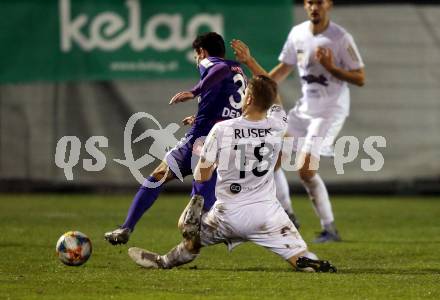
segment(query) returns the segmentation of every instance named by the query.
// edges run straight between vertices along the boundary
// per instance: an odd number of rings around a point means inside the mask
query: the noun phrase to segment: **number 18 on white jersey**
[[[239,206],[262,201],[275,200],[275,186],[273,180],[273,172],[282,144],[283,137],[287,126],[286,114],[281,106],[275,105],[268,111],[267,118],[257,121],[250,121],[242,117],[237,118],[217,123],[209,133],[202,150],[202,158],[209,162],[216,162],[218,166],[217,170],[218,174],[216,189],[217,202],[227,205]]]

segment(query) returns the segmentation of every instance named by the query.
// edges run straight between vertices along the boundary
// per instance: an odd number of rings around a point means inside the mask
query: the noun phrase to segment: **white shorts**
[[[288,121],[287,136],[294,137],[293,142],[293,151],[297,152],[310,153],[313,157],[326,156],[334,156],[334,142],[344,124],[346,117],[345,115],[336,115],[332,117],[324,118],[314,118],[302,115],[293,109],[290,109],[288,116]]]
[[[306,244],[278,201],[274,200],[270,201],[266,201],[257,202],[243,206],[234,209],[228,208],[223,204],[218,202],[202,217],[201,236],[201,242],[203,246],[225,243],[230,251],[235,247],[246,241],[250,241],[256,244],[264,247],[280,256],[286,260],[307,250]]]

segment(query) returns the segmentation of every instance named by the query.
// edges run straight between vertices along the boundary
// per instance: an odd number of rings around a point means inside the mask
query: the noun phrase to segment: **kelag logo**
[[[173,79],[192,78],[197,75],[191,44],[199,33],[214,31],[222,35],[228,43],[231,38],[240,38],[252,45],[262,45],[255,48],[255,55],[261,58],[261,65],[271,65],[275,60],[285,39],[286,30],[291,27],[291,1],[271,1],[269,10],[266,1],[201,1],[197,0],[175,1],[147,0],[56,0],[38,1],[27,0],[23,1],[0,1],[0,12],[4,21],[0,32],[1,53],[0,58],[0,79],[1,83],[99,80],[154,79]],[[263,16],[270,21],[270,30],[267,30],[267,24],[254,16]],[[228,46],[228,58],[234,59]],[[16,24],[20,24],[19,31]],[[20,44],[20,51],[16,50]]]
[[[219,14],[213,14],[201,13],[190,16],[189,20],[185,23],[182,13],[169,14],[165,13],[158,13],[145,19],[142,18],[142,8],[139,0],[126,0],[120,11],[103,11],[96,15],[88,15],[86,11],[73,16],[72,7],[76,1],[66,0],[59,0],[60,22],[60,33],[61,51],[65,53],[71,52],[74,45],[87,52],[97,50],[109,52],[118,50],[127,45],[135,52],[141,52],[147,49],[151,49],[161,52],[172,50],[185,51],[190,48],[200,29],[215,31],[223,36],[223,16]],[[158,35],[158,29],[166,29],[167,35],[163,37]],[[192,50],[186,53],[186,57],[192,61]]]

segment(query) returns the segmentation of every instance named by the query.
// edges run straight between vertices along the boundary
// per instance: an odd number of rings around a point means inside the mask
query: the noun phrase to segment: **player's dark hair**
[[[331,3],[334,4],[335,1],[333,0],[327,0]],[[306,0],[304,0],[304,3],[308,1]]]
[[[275,101],[278,93],[277,83],[269,77],[262,75],[257,75],[250,80],[249,85],[249,90],[251,93],[254,100],[254,104],[262,110],[260,111],[265,111],[269,109]]]
[[[224,40],[222,36],[215,32],[209,32],[197,36],[197,38],[193,41],[192,48],[196,50],[196,51],[200,48],[202,48],[206,50],[210,56],[221,57],[222,59],[225,55],[225,44]]]

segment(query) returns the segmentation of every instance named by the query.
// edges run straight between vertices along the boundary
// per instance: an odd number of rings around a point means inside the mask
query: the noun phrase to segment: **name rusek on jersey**
[[[260,128],[238,128],[234,129],[234,137],[235,139],[248,138],[263,138],[267,136],[268,135],[272,135],[271,130],[273,129],[271,128],[264,129]]]

